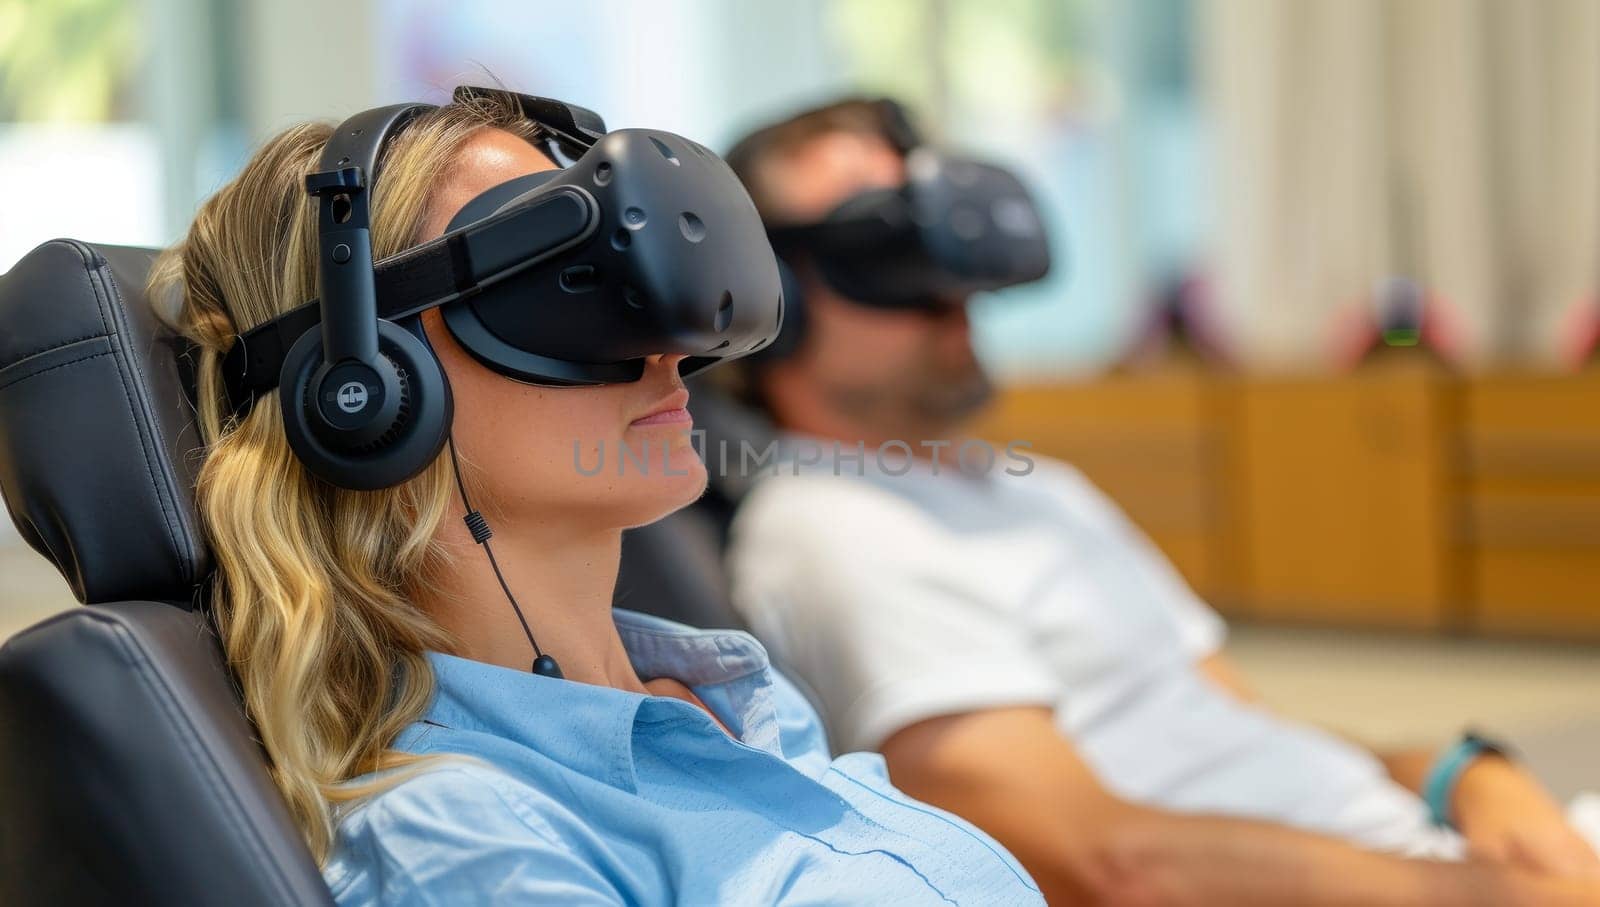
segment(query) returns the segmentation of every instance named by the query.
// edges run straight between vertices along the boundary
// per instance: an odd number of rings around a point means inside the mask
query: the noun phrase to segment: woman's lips
[[[679,407],[671,409],[663,410],[635,420],[630,423],[631,426],[647,426],[688,423],[692,422],[692,417],[686,408]]]
[[[633,420],[629,426],[650,426],[683,424],[692,422],[692,418],[686,408],[689,401],[689,394],[686,388],[679,387],[673,392],[657,401],[655,410]]]

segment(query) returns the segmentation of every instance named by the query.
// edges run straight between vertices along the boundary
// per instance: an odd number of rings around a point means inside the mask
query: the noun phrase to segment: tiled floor
[[[1229,650],[1269,707],[1378,746],[1438,745],[1471,725],[1512,741],[1552,788],[1564,796],[1600,788],[1600,646],[1465,639],[1240,625],[1232,633]]]
[[[1427,744],[1447,740],[1470,722],[1516,741],[1559,793],[1600,788],[1600,646],[1453,639],[1245,625],[1233,628],[1229,650],[1269,707],[1378,745]],[[0,639],[75,602],[48,562],[26,549],[0,543]]]

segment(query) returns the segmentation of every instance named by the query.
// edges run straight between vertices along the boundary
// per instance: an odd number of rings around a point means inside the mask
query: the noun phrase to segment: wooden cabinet
[[[1228,475],[1240,515],[1241,583],[1255,616],[1412,629],[1443,627],[1460,594],[1446,541],[1451,520],[1447,470],[1443,377],[1425,361],[1403,360],[1373,366],[1347,378],[1259,379],[1238,383],[1235,457]]]
[[[1484,631],[1600,637],[1600,372],[1600,368],[1569,376],[1489,376],[1465,382],[1461,391],[1458,482],[1463,514],[1454,540],[1466,565],[1472,623]]]
[[[1008,389],[981,429],[990,440],[1031,439],[1037,451],[1069,461],[1111,495],[1169,556],[1198,591],[1227,613],[1270,619],[1409,629],[1600,639],[1600,368],[1576,375],[1452,376],[1422,358],[1382,358],[1349,375],[1305,377],[1225,376],[1189,368]]]

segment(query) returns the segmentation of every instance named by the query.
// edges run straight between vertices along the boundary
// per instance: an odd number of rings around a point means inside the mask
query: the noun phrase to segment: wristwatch
[[[1439,755],[1428,772],[1423,787],[1423,797],[1429,809],[1432,822],[1441,827],[1457,828],[1451,810],[1453,795],[1462,775],[1468,767],[1480,757],[1486,754],[1511,759],[1513,750],[1504,742],[1473,729],[1468,729],[1462,735],[1459,741]]]

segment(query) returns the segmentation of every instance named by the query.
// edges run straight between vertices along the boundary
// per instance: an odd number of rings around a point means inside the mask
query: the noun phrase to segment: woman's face
[[[649,523],[695,500],[705,488],[707,474],[691,443],[686,391],[677,370],[682,355],[649,356],[642,380],[633,383],[573,388],[539,387],[518,383],[481,365],[454,340],[436,308],[423,314],[423,326],[451,384],[454,397],[453,435],[460,457],[477,468],[464,467],[491,500],[474,500],[474,506],[523,526],[542,526],[564,532],[629,527]],[[421,240],[435,239],[468,201],[487,189],[515,177],[555,168],[543,154],[519,137],[497,128],[480,129],[462,150],[450,177],[431,197]]]

